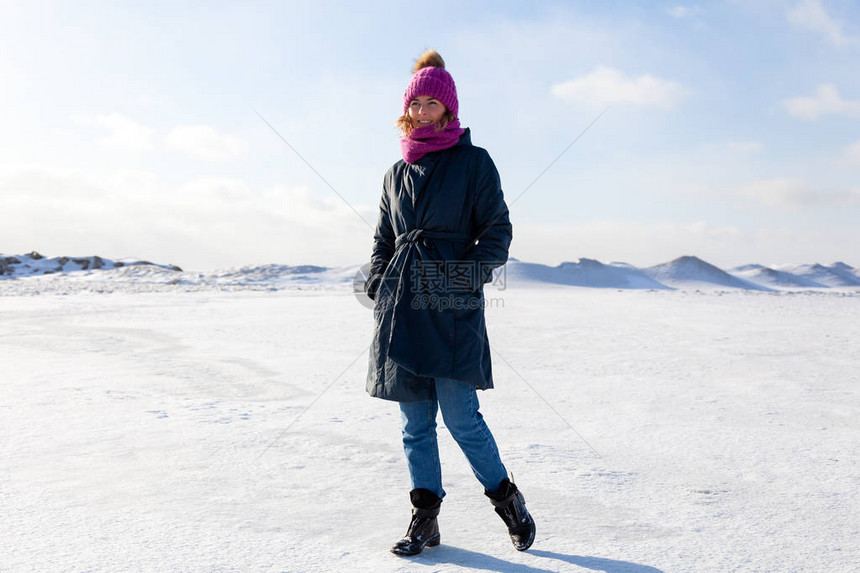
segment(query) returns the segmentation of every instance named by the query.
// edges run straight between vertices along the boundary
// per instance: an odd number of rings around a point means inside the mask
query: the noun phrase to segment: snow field
[[[372,317],[347,291],[216,292],[0,297],[0,412],[4,466],[0,472],[0,571],[595,571],[853,571],[860,560],[858,345],[860,322],[856,296],[621,291],[547,287],[487,292],[502,303],[487,310],[497,389],[480,393],[483,413],[539,525],[533,550],[518,554],[439,417],[446,498],[440,518],[442,545],[408,560],[387,553],[409,522],[408,477],[399,442],[399,416],[396,404],[368,398],[363,389]]]

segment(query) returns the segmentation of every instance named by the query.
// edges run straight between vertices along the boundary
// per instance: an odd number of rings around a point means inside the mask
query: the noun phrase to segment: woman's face
[[[446,107],[438,100],[430,96],[418,96],[411,101],[408,110],[408,114],[415,128],[423,127],[440,123],[446,111]]]

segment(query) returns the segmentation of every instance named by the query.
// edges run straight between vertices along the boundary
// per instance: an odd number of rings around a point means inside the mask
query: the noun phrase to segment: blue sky
[[[461,122],[472,129],[473,142],[489,150],[500,171],[515,228],[512,257],[550,264],[586,257],[647,266],[692,253],[721,266],[843,260],[860,266],[860,4],[841,0],[744,1],[740,2],[440,2],[415,5],[375,2],[96,3],[4,2],[0,33],[6,45],[0,56],[0,252],[139,257],[195,269],[269,263],[359,264],[368,259],[383,173],[400,157],[394,124],[413,59],[427,47],[439,49],[458,85]],[[604,110],[599,120],[535,182],[539,174]],[[302,160],[258,117],[258,112],[301,154]]]

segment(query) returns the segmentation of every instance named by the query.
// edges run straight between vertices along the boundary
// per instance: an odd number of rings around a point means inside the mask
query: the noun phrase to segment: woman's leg
[[[426,489],[443,499],[445,494],[442,484],[441,470],[436,431],[436,416],[438,408],[437,400],[433,399],[428,401],[412,402],[400,402],[403,444],[411,479],[413,489]]]
[[[467,458],[476,477],[486,490],[494,492],[508,476],[507,472],[501,461],[496,443],[479,410],[479,403],[475,386],[451,379],[435,378],[436,395],[445,424]]]

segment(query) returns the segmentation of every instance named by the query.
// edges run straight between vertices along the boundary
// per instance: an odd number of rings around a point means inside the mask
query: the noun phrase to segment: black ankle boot
[[[440,537],[437,519],[439,513],[442,500],[431,491],[424,489],[415,489],[410,492],[410,497],[413,507],[412,518],[405,536],[392,547],[390,552],[402,556],[410,556],[420,554],[426,545],[432,547],[440,544]]]
[[[498,489],[492,492],[485,491],[485,493],[495,507],[496,512],[506,524],[513,544],[518,551],[525,551],[531,546],[534,540],[536,531],[535,524],[525,505],[524,497],[515,485],[506,478],[500,485]]]

